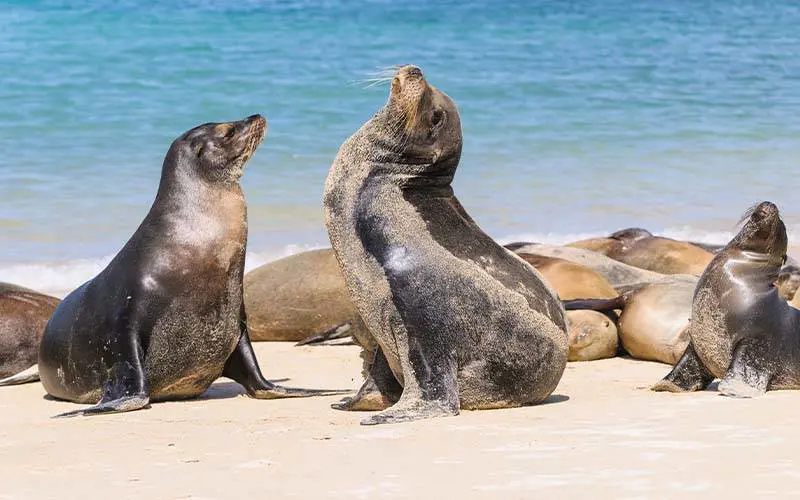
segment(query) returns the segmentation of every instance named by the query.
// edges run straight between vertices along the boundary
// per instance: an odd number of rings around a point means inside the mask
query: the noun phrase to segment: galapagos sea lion
[[[690,275],[668,275],[658,281],[622,288],[622,294],[615,299],[603,300],[582,300],[564,301],[568,312],[579,309],[608,310],[621,310],[618,323],[620,341],[624,349],[635,359],[657,361],[674,365],[683,353],[689,341],[687,330],[691,313],[692,298],[698,278]]]
[[[699,276],[713,257],[713,253],[687,242],[656,236],[641,228],[629,228],[612,233],[608,238],[598,238],[574,242],[566,245],[571,247],[589,249],[603,254],[611,258],[632,266],[664,274],[688,274]]]
[[[537,269],[548,283],[555,289],[559,297],[563,300],[582,298],[595,298],[599,299],[616,297],[618,294],[603,276],[589,267],[559,258],[527,253],[518,253],[516,254]]]
[[[718,389],[724,396],[751,397],[762,395],[768,390],[800,388],[800,311],[790,306],[773,285],[786,258],[788,238],[778,208],[770,202],[761,202],[745,214],[742,228],[723,250],[719,252],[700,278],[694,297],[691,324],[689,330],[690,342],[679,362],[667,376],[651,388],[657,391],[683,392],[703,390],[716,378],[721,378]]]
[[[0,377],[4,377],[0,382],[0,386],[19,384],[39,380],[37,365],[40,341],[49,318],[61,300],[26,288],[7,283],[0,283]]]
[[[601,312],[590,310],[571,310],[566,312],[568,331],[568,361],[587,361],[610,358],[617,355],[619,343],[618,329],[615,323],[615,314],[605,314]]]
[[[657,281],[665,276],[662,274],[649,271],[625,264],[594,251],[570,247],[532,243],[513,243],[505,246],[518,254],[525,253],[558,258],[583,265],[592,269],[604,277],[615,290],[621,287]]]
[[[244,299],[251,341],[297,341],[322,332],[360,336],[365,334],[365,328],[351,299],[344,279],[332,249],[326,248],[299,253],[264,265],[247,273],[244,278]]]
[[[44,388],[53,398],[96,405],[62,415],[66,416],[131,411],[148,406],[150,401],[190,398],[201,394],[221,375],[240,383],[250,396],[265,399],[318,394],[310,391],[285,388],[269,383],[261,373],[249,339],[242,297],[242,284],[247,232],[246,204],[239,182],[243,167],[264,137],[267,121],[257,114],[239,122],[198,125],[174,141],[165,157],[157,196],[147,216],[127,244],[100,274],[68,295],[57,307],[44,332],[39,355],[39,371]]]
[[[463,147],[459,115],[453,100],[427,82],[418,66],[405,66],[396,71],[387,104],[342,145],[327,177],[324,198],[327,230],[352,297],[361,316],[379,346],[369,370],[370,376],[355,397],[336,406],[342,409],[384,408],[394,400],[396,404],[362,421],[366,425],[459,414],[459,409],[505,408],[539,403],[550,395],[561,378],[567,361],[567,339],[564,312],[559,300],[533,268],[489,238],[468,215],[455,196],[451,185]]]

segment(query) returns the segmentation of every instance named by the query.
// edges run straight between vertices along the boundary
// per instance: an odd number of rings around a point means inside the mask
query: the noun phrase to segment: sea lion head
[[[190,176],[211,183],[234,184],[242,177],[244,164],[248,161],[264,138],[267,126],[266,121],[261,115],[253,115],[242,120],[223,123],[206,123],[189,130],[173,142],[164,162],[164,174],[172,173],[177,176]]]
[[[788,239],[785,226],[781,219],[779,211],[776,205],[768,201],[764,201],[754,206],[745,213],[741,220],[743,224],[741,229],[731,242],[731,245],[741,250],[766,255],[770,263],[782,266],[786,258]]]
[[[610,235],[610,238],[626,242],[633,242],[652,237],[652,233],[642,228],[628,228],[617,231]]]
[[[450,184],[459,160],[462,147],[462,134],[459,114],[455,103],[445,94],[427,82],[420,68],[412,65],[399,67],[392,80],[388,102],[371,120],[370,125],[379,131],[381,161],[375,167],[381,169],[388,169],[409,181],[421,181],[427,183]]]

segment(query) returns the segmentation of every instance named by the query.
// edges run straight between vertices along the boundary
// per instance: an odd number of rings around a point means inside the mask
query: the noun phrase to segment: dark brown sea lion
[[[38,380],[38,371],[37,364],[40,341],[48,320],[60,301],[59,299],[29,289],[6,283],[0,283],[0,377],[4,377],[0,382],[0,386],[24,383]]]
[[[607,300],[577,300],[564,302],[568,312],[580,309],[609,310],[622,309],[618,324],[620,340],[624,349],[634,358],[674,364],[683,353],[689,340],[687,330],[691,313],[691,305],[697,278],[690,275],[672,275],[655,282],[624,288],[619,298]]]
[[[243,386],[252,397],[268,399],[316,394],[305,390],[283,388],[267,381],[261,373],[249,339],[242,296],[242,283],[247,233],[246,203],[239,182],[245,164],[265,136],[266,121],[259,114],[237,122],[200,125],[174,140],[164,161],[159,189],[151,210],[127,244],[99,275],[72,292],[59,304],[47,326],[41,344],[39,359],[40,378],[48,394],[60,399],[96,405],[63,415],[91,414],[130,411],[148,406],[150,401],[190,398],[201,394],[220,376],[231,378]]]
[[[687,242],[656,236],[641,228],[629,228],[613,233],[609,238],[598,238],[574,242],[567,245],[572,247],[593,250],[619,261],[633,266],[664,274],[685,274],[700,275],[713,257],[713,253]]]
[[[717,254],[700,279],[694,296],[691,325],[689,329],[690,343],[679,362],[667,376],[652,388],[657,391],[685,392],[705,389],[716,378],[722,379],[718,387],[721,394],[737,397],[752,397],[764,394],[768,390],[800,388],[800,311],[788,305],[774,285],[786,257],[788,236],[777,207],[769,202],[762,202],[745,214],[746,221],[737,235]]]
[[[357,336],[366,334],[365,328],[351,299],[337,261],[332,249],[328,248],[304,252],[268,263],[246,274],[244,280],[244,299],[251,341],[296,341],[305,339],[313,334],[329,331]]]
[[[461,156],[462,138],[458,111],[452,99],[427,83],[419,68],[407,65],[396,72],[387,104],[342,145],[327,178],[324,199],[326,223],[332,244],[358,311],[379,345],[368,378],[357,396],[338,405],[343,409],[378,409],[397,401],[393,406],[361,422],[368,425],[458,414],[459,409],[503,408],[539,403],[549,396],[558,384],[567,362],[567,335],[563,309],[555,294],[532,267],[493,241],[474,223],[456,198],[450,186]]]

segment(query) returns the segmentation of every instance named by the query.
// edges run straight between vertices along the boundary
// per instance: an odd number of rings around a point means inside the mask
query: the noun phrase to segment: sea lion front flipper
[[[346,398],[330,406],[334,409],[349,411],[377,411],[384,410],[394,404],[400,399],[403,389],[393,374],[383,351],[378,347],[373,354],[372,360],[369,364],[366,380],[356,395],[351,398]],[[362,356],[369,353],[366,349]]]
[[[270,383],[262,374],[250,340],[243,311],[242,310],[241,333],[236,347],[229,357],[225,364],[222,375],[235,381],[244,387],[250,397],[261,399],[272,399],[296,397],[324,396],[351,393],[351,390],[320,390],[285,387]]]
[[[674,367],[671,372],[660,381],[651,387],[651,390],[659,392],[691,392],[705,389],[714,379],[713,375],[709,373],[698,356],[691,341],[690,341],[683,355]]]
[[[103,388],[103,396],[97,405],[82,409],[59,414],[55,418],[126,412],[149,407],[149,390],[143,362],[144,354],[137,328],[129,328],[126,333],[128,342],[120,342],[112,358],[106,360],[108,371],[110,375]]]
[[[404,382],[402,395],[397,403],[385,410],[361,421],[361,425],[371,425],[404,422],[436,417],[458,415],[460,410],[460,402],[457,380],[457,367],[454,353],[443,350],[442,339],[427,332],[414,330],[415,320],[413,309],[406,314],[403,322],[397,312],[389,312],[386,316],[399,350],[407,352],[407,356],[400,355]]]
[[[742,340],[733,352],[732,359],[729,367],[718,387],[719,392],[725,396],[741,398],[749,398],[761,396],[767,391],[768,385],[773,373],[768,364],[769,355],[764,342],[756,338]]]

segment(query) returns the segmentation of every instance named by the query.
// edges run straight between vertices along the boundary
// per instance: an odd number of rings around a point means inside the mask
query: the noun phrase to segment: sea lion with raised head
[[[39,344],[48,320],[60,301],[59,299],[22,287],[6,283],[0,283],[0,377],[7,377],[0,380],[0,386],[12,385],[35,381],[39,379],[36,365],[38,360]]]
[[[58,399],[96,405],[62,415],[66,416],[131,411],[148,406],[151,401],[190,398],[201,394],[221,375],[240,383],[250,396],[264,399],[313,395],[319,392],[285,388],[269,383],[261,373],[249,339],[242,297],[242,284],[247,232],[246,204],[239,182],[244,166],[264,137],[267,121],[257,114],[239,122],[198,125],[174,141],[165,158],[157,196],[147,216],[127,244],[100,274],[68,295],[57,307],[44,332],[39,355],[40,378],[47,392]]]
[[[699,276],[713,257],[713,253],[703,249],[691,243],[653,235],[649,231],[639,228],[628,228],[616,232],[605,238],[597,238],[569,243],[567,246],[592,250],[629,265],[664,274],[688,274]]]
[[[800,311],[790,306],[780,294],[774,284],[786,257],[788,238],[778,208],[770,202],[762,202],[746,213],[741,230],[714,259],[700,278],[694,296],[689,334],[690,342],[679,362],[663,380],[653,386],[655,391],[685,392],[705,389],[716,377],[721,379],[718,389],[722,394],[737,397],[752,397],[764,394],[768,389],[800,389]]]
[[[504,408],[539,403],[550,395],[561,378],[567,361],[567,336],[563,309],[555,294],[532,267],[493,241],[475,224],[455,197],[451,185],[463,147],[459,115],[453,100],[427,82],[418,66],[403,66],[393,78],[388,103],[342,145],[327,178],[324,196],[326,223],[331,242],[359,313],[379,346],[369,369],[369,377],[356,397],[337,405],[343,409],[379,409],[397,401],[393,406],[361,422],[367,425],[458,414],[460,409]]]

